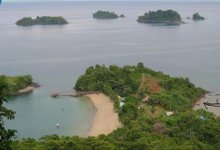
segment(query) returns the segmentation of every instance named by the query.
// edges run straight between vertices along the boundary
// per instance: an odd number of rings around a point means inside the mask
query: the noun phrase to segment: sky
[[[52,1],[50,2],[55,1],[138,1],[136,0],[1,0],[4,2],[24,2],[22,1],[30,2],[45,1]],[[177,1],[175,2],[182,1],[220,1],[220,0],[138,0],[141,1]]]

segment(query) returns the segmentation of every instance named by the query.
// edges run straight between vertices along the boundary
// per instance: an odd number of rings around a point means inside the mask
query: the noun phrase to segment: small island
[[[102,11],[100,10],[98,11],[93,14],[93,18],[100,19],[116,19],[120,17],[122,18],[125,17],[122,13],[120,16],[115,13],[116,12]]]
[[[205,20],[204,16],[203,18],[199,13],[194,13],[192,18],[194,21],[198,21]]]
[[[63,25],[68,23],[64,18],[60,16],[58,17],[43,16],[41,17],[37,17],[34,19],[30,17],[25,17],[21,19],[16,22],[16,25],[23,26],[41,25]]]
[[[36,88],[40,86],[36,83],[34,83],[31,75],[15,76],[9,76],[1,75],[0,77],[0,81],[5,83],[7,86],[8,90],[8,94],[12,96],[19,95],[31,92],[32,91]]]
[[[125,16],[126,15],[122,14],[121,13],[120,18],[124,18]]]
[[[173,10],[164,10],[166,11],[160,10],[156,10],[158,11],[149,11],[149,12],[144,14],[143,16],[139,16],[137,20],[138,22],[142,23],[157,24],[174,25],[178,25],[182,23],[182,19],[179,13]]]

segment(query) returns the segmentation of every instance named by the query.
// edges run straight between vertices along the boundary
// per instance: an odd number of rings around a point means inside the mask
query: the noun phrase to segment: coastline
[[[208,106],[206,110],[206,108],[203,103],[206,102],[215,102],[216,96],[216,94],[209,92],[207,93],[206,93],[204,97],[202,97],[197,101],[195,103],[192,109],[194,110],[203,109],[209,112],[213,113],[217,116],[220,116],[220,114],[219,107],[212,107]]]
[[[32,84],[28,86],[13,93],[11,93],[12,96],[16,96],[29,93],[33,91],[35,89],[40,87],[41,86],[37,83],[35,83],[33,82]]]
[[[118,115],[115,111],[114,109],[114,105],[111,99],[107,96],[101,93],[97,94],[87,94],[86,97],[87,97],[91,100],[95,107],[96,107],[97,111],[94,118],[92,126],[89,132],[88,131],[88,136],[94,136],[96,137],[100,135],[101,134],[105,134],[105,135],[109,134],[118,128],[122,127],[121,123],[120,123]]]

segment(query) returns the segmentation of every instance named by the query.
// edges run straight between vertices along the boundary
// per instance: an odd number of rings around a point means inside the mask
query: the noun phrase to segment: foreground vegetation
[[[33,19],[30,17],[25,17],[17,21],[16,24],[20,26],[25,26],[40,25],[63,25],[68,23],[64,18],[60,16],[58,17],[42,16],[44,17],[37,17],[34,19]]]
[[[17,91],[18,91],[27,87],[28,86],[32,85],[33,80],[31,75],[17,76],[10,76],[0,75],[0,79],[3,83],[3,80],[7,85],[8,91],[10,95],[13,95],[17,93]]]
[[[120,118],[130,118],[127,121],[123,120],[124,126],[123,128],[119,129],[107,136],[101,135],[95,139],[95,137],[81,138],[76,136],[70,137],[59,137],[56,135],[52,135],[43,137],[39,140],[32,139],[30,138],[19,141],[14,141],[11,145],[12,149],[19,150],[152,150],[150,149],[159,150],[168,150],[172,149],[177,150],[217,150],[220,145],[220,118],[216,118],[211,114],[207,112],[203,111],[199,111],[195,112],[191,111],[187,111],[182,113],[179,113],[171,117],[157,117],[147,116],[144,111],[137,108],[136,99],[132,99],[124,105],[120,113]],[[204,119],[201,119],[201,115]]]
[[[4,103],[7,102],[6,97],[10,94],[9,91],[10,91],[8,86],[8,82],[7,82],[5,77],[1,76],[0,77],[0,149],[3,150],[10,150],[11,139],[14,135],[16,131],[11,129],[6,129],[4,126],[4,120],[6,119],[10,120],[15,118],[14,117],[15,112],[8,109],[4,106]]]
[[[216,117],[211,113],[201,110],[192,112],[191,107],[195,100],[202,96],[205,92],[203,89],[195,87],[187,78],[183,78],[171,77],[160,72],[157,72],[145,67],[141,62],[136,66],[128,66],[120,67],[113,65],[106,67],[102,65],[97,65],[94,67],[89,67],[83,75],[77,80],[75,87],[78,90],[90,91],[91,90],[99,90],[110,96],[114,101],[123,127],[106,136],[102,135],[95,137],[82,138],[77,136],[70,137],[65,136],[61,137],[54,135],[45,136],[38,140],[30,138],[19,140],[15,140],[10,143],[11,149],[18,150],[150,150],[148,149],[165,150],[175,149],[182,150],[217,150],[220,146],[220,118]],[[168,117],[165,114],[166,109],[169,109],[176,110],[174,115]],[[121,107],[118,106],[119,99],[118,95],[125,98],[123,99],[124,105]],[[145,102],[142,101],[145,96],[150,96],[149,101]]]
[[[119,14],[118,16],[115,12],[103,11],[100,10],[98,11],[93,14],[93,18],[100,19],[115,19],[121,17],[125,17],[123,14],[119,16]]]
[[[158,11],[149,11],[149,12],[144,14],[143,16],[139,16],[137,20],[138,22],[143,23],[152,23],[150,24],[155,23],[166,24],[177,25],[182,23],[182,21],[181,17],[179,13],[173,10],[164,10],[166,11],[160,10],[156,10]]]
[[[193,16],[193,20],[197,21],[201,20],[205,20],[205,18],[199,15],[201,14],[197,13],[194,13]]]

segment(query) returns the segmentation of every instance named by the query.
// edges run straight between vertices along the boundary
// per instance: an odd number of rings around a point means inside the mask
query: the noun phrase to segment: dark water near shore
[[[85,70],[88,66],[98,64],[115,64],[119,65],[132,64],[139,62],[144,62],[145,66],[176,76],[188,76],[193,83],[215,93],[220,93],[220,20],[219,16],[220,12],[220,3],[214,2],[150,2],[76,2],[56,3],[3,3],[0,7],[0,74],[13,75],[31,74],[37,83],[38,82],[43,86],[30,94],[10,99],[7,106],[17,112],[15,120],[6,123],[7,127],[17,129],[18,131],[18,137],[33,137],[38,138],[46,134],[73,135],[85,135],[90,128],[95,112],[94,108],[90,101],[70,98],[53,99],[49,97],[50,92],[57,91],[66,92],[71,91],[76,80]],[[147,11],[158,9],[175,9],[181,14],[184,20],[189,23],[179,26],[157,26],[141,24],[136,22],[137,17]],[[34,17],[43,15],[54,16],[63,16],[70,22],[68,25],[60,26],[43,26],[19,27],[14,24],[17,20],[25,16],[30,16]],[[111,20],[96,20],[91,17],[92,13],[100,9],[114,11],[119,14],[125,14],[126,18]],[[194,22],[185,18],[191,16],[194,12],[198,12],[208,20],[198,22]],[[60,123],[60,130],[55,127],[55,123]]]

